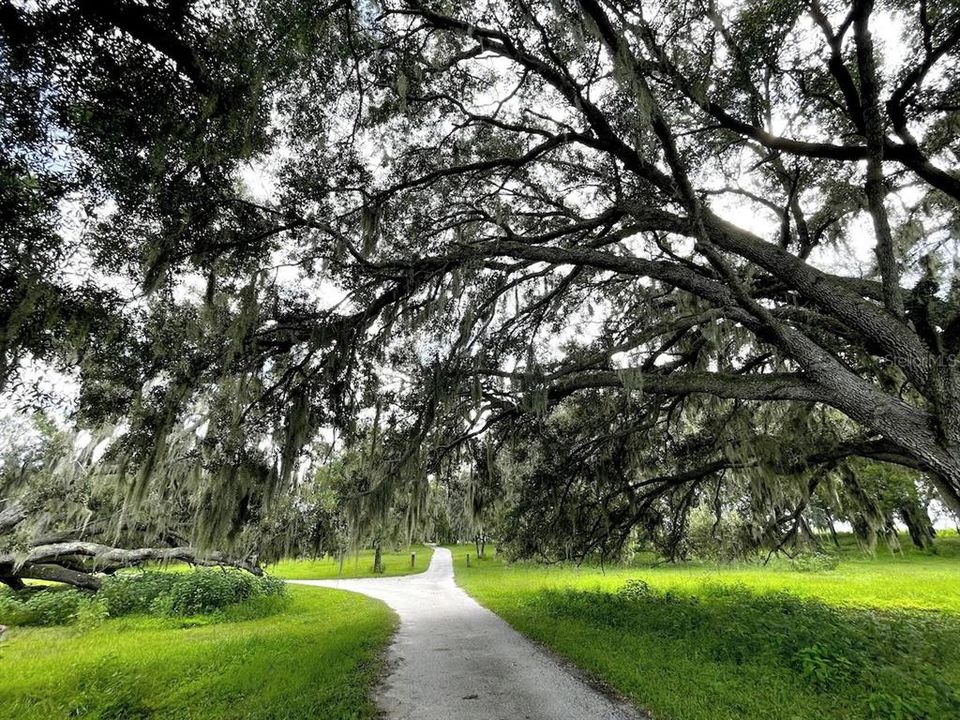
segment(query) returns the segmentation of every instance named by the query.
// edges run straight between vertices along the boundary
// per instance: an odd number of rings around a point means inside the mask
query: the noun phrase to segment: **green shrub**
[[[94,598],[92,601],[83,603],[80,608],[77,614],[76,619],[77,624],[83,628],[92,628],[97,626],[109,618],[109,612],[105,603],[99,600],[99,598]]]
[[[628,579],[625,583],[619,590],[617,594],[620,597],[627,600],[638,600],[650,597],[654,592],[648,583],[641,579]]]
[[[287,585],[283,579],[269,575],[265,575],[257,579],[261,595],[270,596],[280,597],[285,595],[287,591]]]
[[[177,578],[174,573],[151,571],[132,573],[124,573],[111,576],[105,579],[97,596],[105,605],[110,616],[116,617],[128,614],[149,612],[157,598],[169,593]]]
[[[255,577],[243,571],[225,570],[199,570],[179,575],[170,590],[165,608],[167,614],[176,615],[191,615],[208,613],[245,600],[260,592]]]
[[[280,596],[286,591],[282,580],[268,576],[256,577],[243,571],[225,568],[198,568],[186,573],[171,573],[151,571],[118,575],[107,579],[98,595],[105,604],[111,617],[134,613],[146,613],[171,616],[184,616],[208,613],[259,596]]]
[[[23,603],[16,598],[13,593],[5,591],[0,591],[0,624],[10,625],[12,626],[25,624],[23,621],[25,617],[25,611],[23,607]]]
[[[0,591],[0,624],[14,625],[60,625],[78,622],[84,626],[94,626],[106,618],[134,614],[151,614],[165,616],[188,616],[212,613],[254,598],[280,598],[286,594],[286,585],[282,580],[270,576],[256,577],[238,569],[200,568],[190,572],[174,573],[151,571],[117,574],[104,579],[101,589],[95,596],[72,589],[31,589],[17,593]],[[277,606],[265,603],[264,608]]]
[[[91,595],[72,589],[52,589],[31,590],[14,593],[5,593],[0,596],[0,624],[34,626],[44,626],[69,624],[76,621],[84,607],[92,602]]]
[[[55,625],[68,624],[76,620],[82,606],[92,600],[89,595],[76,590],[50,590],[37,593],[29,597],[25,605],[34,618],[32,624],[41,625]]]

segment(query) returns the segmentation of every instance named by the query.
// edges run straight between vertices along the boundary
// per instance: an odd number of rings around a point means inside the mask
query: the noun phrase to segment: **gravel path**
[[[570,672],[546,652],[517,633],[496,615],[481,606],[454,583],[450,550],[438,547],[426,573],[396,578],[302,581],[298,583],[354,591],[382,600],[397,612],[402,622],[389,650],[387,676],[378,689],[375,700],[387,719],[396,720],[633,720],[640,717],[633,709],[612,701]]]

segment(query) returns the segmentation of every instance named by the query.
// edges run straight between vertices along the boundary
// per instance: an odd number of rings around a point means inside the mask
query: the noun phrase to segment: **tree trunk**
[[[39,564],[27,563],[17,572],[20,577],[44,580],[68,584],[81,589],[96,591],[100,589],[102,582],[101,578],[96,575],[75,570],[53,564]]]
[[[832,541],[835,547],[839,548],[840,546],[838,536],[832,516],[828,512],[827,517],[827,522]]]
[[[905,505],[898,508],[898,513],[901,519],[906,526],[912,542],[916,548],[923,550],[930,547],[935,536],[934,528],[925,510],[919,506]]]
[[[11,531],[26,518],[26,513],[22,505],[17,501],[6,501],[6,505],[0,512],[0,534],[4,534]]]
[[[851,519],[851,526],[861,548],[865,551],[874,554],[876,547],[876,533],[869,524],[862,516],[858,514]]]
[[[91,542],[76,541],[34,546],[21,565],[13,555],[0,555],[0,582],[14,587],[24,579],[39,579],[68,584],[82,589],[96,591],[102,584],[101,574],[111,574],[121,568],[139,565],[150,560],[168,561],[177,560],[203,566],[232,566],[259,576],[264,573],[254,560],[231,560],[218,553],[199,554],[195,549],[188,547],[123,549]]]
[[[377,541],[375,548],[375,552],[373,572],[376,574],[384,574],[384,569],[382,561],[382,546],[380,541]]]
[[[72,541],[35,546],[31,548],[25,560],[26,564],[51,564],[59,565],[81,572],[97,571],[102,572],[141,564],[148,561],[181,561],[196,565],[211,566],[232,566],[258,576],[263,574],[262,569],[252,560],[234,560],[215,552],[201,554],[192,547],[137,548],[133,549],[118,548],[94,542]],[[0,567],[4,564],[12,565],[14,559],[9,555],[0,555]]]
[[[25,588],[25,584],[21,578],[14,576],[1,575],[0,578],[0,583],[7,585],[10,588],[16,592]]]
[[[83,589],[97,591],[100,587],[102,581],[97,575],[69,568],[58,564],[38,563],[27,562],[22,565],[17,566],[11,561],[0,558],[0,581],[15,589],[23,589],[23,579],[36,579],[62,583]]]

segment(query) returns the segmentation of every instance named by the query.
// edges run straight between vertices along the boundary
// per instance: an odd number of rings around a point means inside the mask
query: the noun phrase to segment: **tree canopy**
[[[410,508],[425,508],[429,482],[467,482],[467,504],[510,497],[515,518],[504,529],[524,552],[615,550],[638,532],[675,548],[693,508],[737,509],[758,543],[781,545],[824,514],[859,518],[874,531],[921,508],[927,485],[952,512],[960,512],[960,173],[960,9],[950,0],[689,2],[334,2],[307,10],[294,2],[77,1],[2,4],[3,322],[1,379],[7,391],[28,399],[31,362],[59,368],[78,380],[75,422],[92,427],[121,424],[107,452],[131,498],[159,478],[217,498],[197,509],[198,526],[211,537],[244,522],[245,512],[299,486],[322,434],[366,457],[356,500],[380,513],[384,499],[406,493]],[[865,460],[907,469],[878,479],[855,472]],[[890,483],[910,489],[891,506]]]

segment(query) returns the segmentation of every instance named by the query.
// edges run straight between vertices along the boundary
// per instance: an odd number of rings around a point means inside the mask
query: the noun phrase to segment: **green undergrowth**
[[[302,559],[286,559],[266,568],[270,574],[286,579],[319,579],[398,576],[422,572],[427,568],[432,557],[433,548],[428,546],[416,545],[405,548],[383,552],[382,557],[384,572],[381,576],[373,573],[374,553],[373,549],[364,549],[346,554],[341,558],[330,556]],[[411,566],[411,553],[416,553],[415,563]]]
[[[467,546],[454,549],[458,584],[517,628],[598,677],[662,720],[699,720],[733,718],[880,720],[935,720],[960,716],[960,540],[951,534],[939,539],[936,553],[879,551],[875,557],[860,553],[846,540],[831,562],[803,565],[780,559],[768,565],[609,566],[605,567],[544,566],[471,557],[471,567],[466,567]]]
[[[286,591],[285,583],[280,579],[267,576],[257,577],[245,572],[228,568],[199,568],[188,572],[141,571],[114,575],[105,578],[101,588],[96,594],[58,586],[31,587],[19,592],[0,591],[0,624],[41,626],[71,624],[91,625],[108,618],[114,618],[130,614],[149,614],[161,616],[193,616],[215,613],[236,604],[260,598],[282,598]],[[277,606],[281,603],[263,602],[259,606],[266,608]]]
[[[21,720],[80,717],[107,720],[158,718],[201,720],[219,718],[244,719],[362,719],[376,717],[368,692],[380,669],[380,657],[395,626],[395,617],[382,603],[354,594],[318,588],[290,587],[287,599],[265,596],[252,598],[203,616],[180,617],[132,615],[106,620],[93,627],[12,628],[0,646],[0,719]]]

